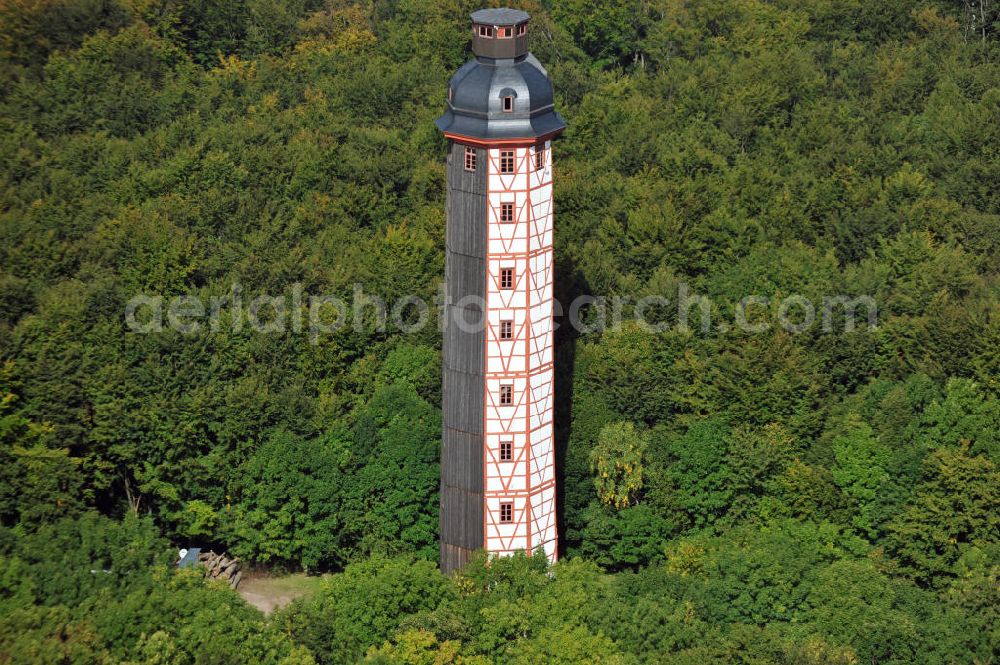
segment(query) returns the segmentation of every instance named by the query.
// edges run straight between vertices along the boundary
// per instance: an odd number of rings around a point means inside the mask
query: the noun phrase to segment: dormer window
[[[502,107],[504,112],[512,112],[514,107],[514,100],[513,96],[504,96],[502,101],[504,102]]]
[[[513,27],[497,27],[497,34],[498,38],[511,38],[513,35]]]
[[[481,25],[478,28],[478,33],[480,37],[492,38],[493,34],[493,30],[491,26]]]

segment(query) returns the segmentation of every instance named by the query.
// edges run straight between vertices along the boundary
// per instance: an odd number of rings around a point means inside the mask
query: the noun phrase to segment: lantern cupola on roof
[[[503,8],[501,9],[483,9],[472,13],[473,33],[472,51],[477,57],[492,58],[515,58],[527,55],[527,23],[530,17],[525,11]]]
[[[477,10],[471,14],[473,35],[472,48],[475,57],[458,70],[450,81],[446,111],[436,122],[437,127],[451,138],[484,141],[534,140],[553,137],[565,128],[565,123],[554,107],[553,87],[545,69],[527,49],[527,26],[530,16],[524,11],[506,8]]]

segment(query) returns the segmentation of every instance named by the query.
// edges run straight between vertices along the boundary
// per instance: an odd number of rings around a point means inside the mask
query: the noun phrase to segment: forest
[[[233,308],[222,308],[220,325],[139,335],[125,325],[126,304],[138,294],[198,297],[304,293],[434,299],[444,275],[445,140],[432,125],[445,103],[448,78],[469,56],[469,13],[481,5],[460,0],[0,0],[0,663],[153,665],[508,664],[997,664],[1000,654],[1000,5],[991,0],[527,0],[530,48],[549,71],[568,130],[554,145],[556,294],[565,303],[582,294],[635,299],[688,288],[709,298],[721,321],[742,297],[868,295],[878,304],[878,326],[794,332],[672,326],[656,333],[629,321],[592,332],[560,327],[555,353],[561,558],[554,566],[530,553],[491,562],[480,556],[451,578],[438,572],[438,457],[441,433],[440,331],[433,325],[408,333],[358,314],[352,324],[318,337],[302,329],[267,335],[236,324]],[[315,593],[265,617],[227,587],[173,566],[178,546],[224,549],[265,570],[329,573]]]

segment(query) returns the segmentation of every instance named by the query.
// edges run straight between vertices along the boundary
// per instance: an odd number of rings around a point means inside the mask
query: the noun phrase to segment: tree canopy
[[[441,363],[437,297],[444,270],[445,141],[434,127],[450,76],[468,57],[470,3],[403,0],[17,0],[0,3],[0,660],[21,663],[591,663],[993,663],[1000,656],[1000,5],[942,0],[689,0],[528,2],[530,47],[550,73],[568,129],[554,147],[556,294],[566,307],[579,294],[618,298],[626,323],[585,333],[561,324],[556,349],[556,415],[562,560],[552,567],[529,553],[501,561],[476,560],[450,580],[436,572]],[[226,549],[261,567],[334,573],[317,593],[265,618],[227,589],[170,566],[172,548],[190,544]],[[650,312],[662,331],[631,320],[647,295],[671,299]],[[429,325],[410,327],[418,309],[391,307],[410,295],[429,304]],[[877,304],[877,326],[839,300],[863,296]],[[342,312],[309,296],[332,296],[361,306]],[[134,318],[161,331],[142,335],[126,324]]]

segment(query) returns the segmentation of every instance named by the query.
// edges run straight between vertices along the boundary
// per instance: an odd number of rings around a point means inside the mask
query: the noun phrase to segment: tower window
[[[500,441],[500,462],[509,462],[513,460],[513,441]]]
[[[535,171],[544,169],[546,160],[545,149],[544,145],[540,145],[535,147],[534,152],[534,161]]]
[[[514,220],[514,210],[513,212],[514,203],[501,203],[500,217],[500,221],[504,223],[512,223]]]
[[[513,403],[513,385],[500,385],[500,406],[511,406]]]
[[[500,321],[500,340],[509,340],[513,339],[513,321],[509,320]]]
[[[500,523],[508,524],[513,522],[513,504],[510,502],[505,502],[500,504]]]
[[[500,153],[500,173],[505,174],[515,173],[514,150],[502,150]]]
[[[513,27],[497,27],[497,34],[498,38],[509,38],[513,36]]]
[[[500,273],[500,288],[506,290],[513,289],[513,284],[514,280],[513,276],[514,268],[501,268]]]
[[[470,171],[476,171],[476,152],[474,148],[469,147],[465,147],[464,156],[464,160],[465,170]]]
[[[479,36],[481,37],[492,38],[492,26],[479,25],[478,30]]]
[[[517,26],[517,36],[522,36],[526,34],[526,23],[523,23]]]
[[[512,112],[514,104],[514,98],[511,96],[503,96],[503,112]]]

